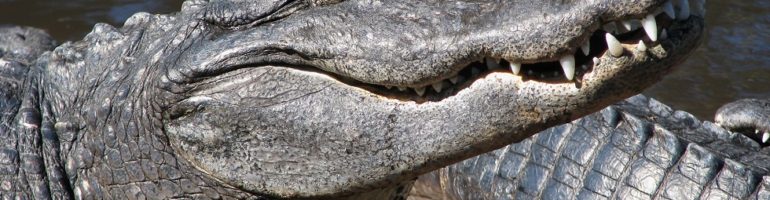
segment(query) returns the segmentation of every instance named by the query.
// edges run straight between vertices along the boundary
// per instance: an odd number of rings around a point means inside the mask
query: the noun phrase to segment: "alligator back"
[[[682,111],[676,111],[658,101],[639,95],[593,114],[566,124],[551,128],[523,141],[433,172],[420,178],[413,189],[412,199],[770,199],[770,178],[767,174],[770,163],[770,153],[754,141],[741,134],[729,132],[708,121],[700,121],[690,114]]]

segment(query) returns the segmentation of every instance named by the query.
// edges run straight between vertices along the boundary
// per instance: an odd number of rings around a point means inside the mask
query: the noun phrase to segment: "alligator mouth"
[[[301,69],[311,71],[320,72],[348,85],[359,88],[383,97],[405,101],[424,102],[439,101],[455,95],[475,82],[489,74],[499,72],[520,76],[523,81],[535,81],[554,84],[574,84],[579,86],[583,76],[592,72],[604,57],[618,58],[646,52],[648,48],[653,48],[670,39],[668,29],[675,24],[686,24],[691,17],[704,16],[705,11],[702,7],[703,2],[698,2],[691,13],[689,5],[673,5],[669,0],[659,8],[643,17],[633,18],[604,22],[594,30],[590,31],[590,35],[583,45],[573,47],[573,53],[556,60],[544,60],[537,62],[521,63],[500,58],[488,57],[480,57],[469,61],[455,68],[461,69],[455,74],[444,76],[451,77],[433,81],[419,86],[406,86],[382,85],[367,83],[351,78],[317,69]]]

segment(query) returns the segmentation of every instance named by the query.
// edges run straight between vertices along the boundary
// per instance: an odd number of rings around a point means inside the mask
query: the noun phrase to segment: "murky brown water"
[[[674,73],[668,76],[660,83],[644,92],[677,109],[688,111],[703,119],[711,119],[714,112],[721,105],[736,99],[752,97],[757,98],[770,98],[770,1],[764,0],[738,1],[734,0],[708,0],[707,9],[707,38],[702,46]],[[45,29],[60,41],[81,39],[98,22],[103,22],[118,26],[133,13],[141,11],[152,13],[168,13],[178,11],[182,1],[178,0],[71,0],[66,2],[49,0],[0,0],[0,24],[15,24],[39,27]]]
[[[770,98],[770,1],[764,0],[752,0],[748,1],[736,0],[707,0],[707,37],[703,44],[696,51],[676,72],[667,76],[662,82],[647,90],[645,94],[652,96],[675,108],[687,111],[694,114],[703,119],[713,119],[713,114],[718,107],[725,103],[741,98]]]

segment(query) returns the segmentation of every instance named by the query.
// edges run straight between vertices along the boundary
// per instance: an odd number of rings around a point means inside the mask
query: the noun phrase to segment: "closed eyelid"
[[[235,29],[245,27],[249,27],[280,19],[290,15],[298,11],[311,7],[326,5],[340,2],[343,0],[232,0],[230,1],[214,1],[209,3],[204,11],[202,19],[211,24],[226,28]]]

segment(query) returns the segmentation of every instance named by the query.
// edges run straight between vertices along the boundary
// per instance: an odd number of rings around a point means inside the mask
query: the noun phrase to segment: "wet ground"
[[[770,98],[770,1],[764,0],[738,1],[732,0],[707,0],[707,37],[704,43],[675,73],[669,75],[661,82],[649,89],[645,93],[677,109],[688,111],[703,119],[712,119],[713,114],[720,105],[741,98]],[[178,11],[181,6],[181,0],[71,0],[66,2],[49,0],[0,0],[0,24],[15,24],[39,27],[49,31],[58,41],[79,40],[98,22],[104,22],[117,26],[134,13],[142,11],[152,13],[169,13]]]

